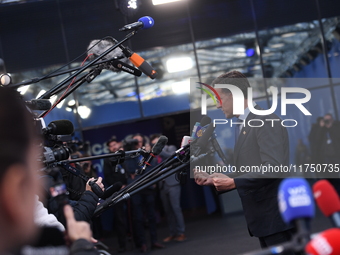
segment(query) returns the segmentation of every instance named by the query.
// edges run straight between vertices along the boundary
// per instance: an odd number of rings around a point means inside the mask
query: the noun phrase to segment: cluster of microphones
[[[258,255],[283,254],[287,252],[293,252],[301,254],[316,255],[333,255],[340,254],[340,199],[334,187],[326,180],[319,180],[311,187],[305,179],[301,178],[287,178],[281,182],[278,193],[278,202],[281,215],[285,223],[295,226],[296,230],[291,241],[274,246],[269,247],[262,250],[246,253],[246,255]],[[315,212],[315,208],[314,201],[315,201],[322,213],[331,220],[333,227],[316,234],[311,234],[310,229],[310,222],[314,216]]]
[[[212,154],[216,152],[223,162],[227,165],[227,159],[220,146],[216,138],[217,136],[215,132],[215,127],[211,121],[211,118],[207,116],[203,116],[200,122],[196,122],[193,128],[191,136],[184,136],[181,143],[181,148],[189,144],[190,144],[190,154],[192,160],[198,160],[203,157],[207,156],[208,154]]]
[[[312,186],[303,178],[287,178],[282,180],[278,192],[278,205],[283,221],[288,225],[294,226],[296,230],[291,241],[260,250],[247,253],[245,255],[259,255],[282,254],[289,252],[301,254],[316,255],[335,255],[340,254],[340,199],[338,194],[334,187],[328,180],[324,179],[315,182]],[[191,136],[184,136],[182,141],[181,148],[190,145],[190,150],[191,158],[199,158],[205,154],[206,150],[212,150],[217,152],[221,159],[225,162],[225,157],[217,141],[213,125],[209,117],[204,116],[200,122],[195,123]],[[323,231],[319,233],[311,234],[311,221],[314,217],[315,213],[315,202],[322,213],[331,220],[332,228]]]
[[[278,192],[278,205],[283,219],[285,223],[295,226],[296,230],[291,241],[257,251],[246,253],[250,255],[280,254],[288,252],[297,252],[315,255],[331,255],[340,254],[340,246],[338,245],[340,238],[340,199],[334,187],[326,180],[319,180],[311,188],[309,183],[304,178],[288,178],[282,180]],[[223,160],[224,157],[223,152],[217,142],[214,127],[209,117],[205,116],[200,122],[195,124],[193,131],[190,137],[185,136],[182,141],[181,148],[177,152],[178,154],[190,150],[191,160],[202,156],[212,152],[217,152]],[[332,223],[333,227],[320,233],[315,234],[311,238],[310,226],[310,222],[314,216],[315,212],[314,200],[325,216],[330,218]],[[143,174],[146,167],[150,165],[152,159],[162,151],[168,140],[165,136],[161,136],[159,140],[153,147],[146,157],[142,160],[138,174]],[[68,122],[64,121],[57,121],[49,124],[44,130],[45,133],[69,133],[71,128]],[[105,190],[105,196],[103,193],[102,199],[115,197],[114,193],[121,189],[121,183],[117,183]],[[98,207],[109,207],[112,203],[108,201]]]

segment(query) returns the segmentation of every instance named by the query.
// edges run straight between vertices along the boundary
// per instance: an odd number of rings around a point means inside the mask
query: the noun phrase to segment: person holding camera
[[[322,163],[327,164],[330,169],[330,174],[333,168],[340,164],[340,132],[339,134],[340,126],[340,122],[334,120],[332,114],[328,113],[323,116],[323,125],[319,134],[321,139],[320,149],[319,153],[322,155],[323,161]],[[338,175],[338,178],[326,178],[334,187],[340,196],[340,180]]]
[[[40,141],[37,136],[36,131],[33,125],[33,116],[29,113],[25,104],[18,92],[9,88],[0,87],[0,236],[0,254],[17,254],[21,248],[34,242],[38,234],[38,228],[34,221],[34,216],[36,209],[36,194],[41,195],[41,184],[38,177],[37,172],[41,167],[38,162],[38,157],[42,153],[41,149],[38,145]],[[68,204],[64,208],[65,217],[67,222],[67,234],[68,238],[72,243],[70,250],[60,254],[68,254],[75,255],[86,254],[90,255],[94,254],[98,254],[91,241],[92,235],[89,224],[85,222],[76,222],[72,209]]]
[[[146,241],[144,225],[145,222],[144,217],[144,210],[147,216],[149,230],[150,234],[151,244],[151,249],[161,249],[165,246],[157,242],[156,216],[155,211],[155,185],[153,185],[131,196],[132,208],[133,221],[134,225],[136,246],[139,248],[142,253],[147,252],[147,248]],[[139,163],[141,158],[131,158],[133,159],[126,160],[125,163],[126,168],[129,174],[129,183],[138,179],[143,173],[137,175],[135,171],[140,169]],[[136,142],[133,150],[136,150],[145,146],[145,140],[144,136],[138,133],[132,136],[132,139],[137,141]],[[148,167],[144,173],[148,171]]]
[[[114,228],[117,234],[118,246],[119,244],[118,252],[121,253],[126,251],[127,224],[127,204],[124,200],[114,205]],[[119,182],[123,183],[121,188],[123,188],[127,185],[127,174],[123,165],[119,164],[112,158],[104,158],[104,179],[105,183],[109,186]],[[114,135],[106,144],[111,154],[116,152],[121,148],[120,143]]]

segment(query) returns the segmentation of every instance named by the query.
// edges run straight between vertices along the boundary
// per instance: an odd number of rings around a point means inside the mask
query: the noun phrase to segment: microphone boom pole
[[[61,86],[62,87],[69,82],[75,77],[80,74],[84,71],[91,66],[92,66],[109,53],[121,45],[128,40],[138,32],[136,31],[132,31],[131,33],[127,34],[125,38],[119,42],[108,49],[96,58],[91,61],[87,64],[82,67],[77,71],[65,79],[60,83],[54,87],[52,88],[37,99],[48,99],[55,94],[56,94],[56,90],[57,92]]]

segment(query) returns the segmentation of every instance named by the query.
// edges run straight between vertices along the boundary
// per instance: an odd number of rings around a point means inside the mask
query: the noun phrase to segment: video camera
[[[74,131],[73,124],[68,120],[61,120],[53,121],[46,127],[43,119],[36,119],[35,123],[38,134],[43,137],[43,153],[40,159],[39,159],[43,164],[47,166],[52,163],[68,159],[72,152],[70,148],[66,144],[72,139],[71,135]]]

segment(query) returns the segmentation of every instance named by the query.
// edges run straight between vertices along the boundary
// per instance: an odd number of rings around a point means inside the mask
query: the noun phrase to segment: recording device
[[[181,148],[182,148],[187,145],[191,143],[194,139],[190,136],[183,136],[181,143]]]
[[[68,120],[58,120],[50,122],[48,126],[42,130],[44,135],[69,135],[73,133],[74,129],[72,122],[71,122]]]
[[[63,160],[68,159],[71,151],[68,147],[63,144],[71,139],[71,135],[74,129],[72,123],[68,120],[60,120],[52,121],[46,128],[42,118],[35,121],[37,128],[42,128],[40,132],[44,139],[43,152],[42,157],[38,159],[46,165]]]
[[[123,71],[132,74],[136,76],[141,76],[141,71],[128,64],[130,63],[127,57],[123,53],[121,48],[117,47],[101,59],[104,60],[111,60],[107,62],[100,65],[105,69],[110,70],[114,72],[118,72]],[[88,53],[90,56],[89,60],[92,60],[99,56],[104,52],[115,45],[118,41],[113,38],[109,38],[102,40],[92,40],[88,47]]]
[[[132,52],[128,47],[125,47],[121,45],[119,47],[121,48],[126,57],[128,57],[131,62],[141,71],[146,75],[152,79],[154,79],[157,77],[157,73],[149,63],[144,60],[141,56],[136,53]]]
[[[120,29],[118,30],[121,31],[126,31],[142,29],[146,29],[150,28],[154,25],[154,21],[152,17],[148,16],[143,16],[145,17],[142,17],[136,22],[126,25]]]
[[[192,136],[193,139],[196,139],[202,136],[204,132],[207,127],[206,126],[211,123],[211,118],[207,116],[204,116],[201,120],[201,122],[196,122],[196,123],[193,129]]]
[[[314,202],[311,189],[308,183],[305,179],[299,178],[292,178],[288,179],[284,179],[281,183],[279,187],[278,197],[279,209],[283,220],[288,224],[294,224],[297,230],[295,238],[293,241],[295,242],[293,251],[298,251],[305,246],[310,239],[310,232],[309,221],[314,217],[315,211]]]
[[[328,125],[329,123],[330,125],[331,121],[330,119],[326,119],[325,121],[324,119],[324,124]]]
[[[340,237],[340,229],[336,228],[332,228],[324,231],[315,237],[306,245],[305,250],[307,254],[312,255],[335,255],[340,254],[340,245],[339,241]]]
[[[244,255],[260,255],[283,254],[287,252],[299,252],[303,251],[306,245],[310,240],[310,235],[308,222],[314,215],[314,203],[310,187],[307,181],[301,178],[293,178],[289,179],[284,179],[279,186],[278,197],[279,210],[285,223],[296,225],[297,231],[292,238],[292,240],[275,246],[271,246],[261,250],[247,253]]]
[[[50,101],[46,99],[32,99],[34,100],[26,101],[25,100],[25,104],[32,110],[49,110],[52,106]]]
[[[160,136],[157,142],[152,148],[147,159],[143,158],[143,159],[139,164],[140,167],[141,165],[141,168],[136,170],[136,174],[142,174],[145,170],[148,165],[149,167],[151,162],[155,156],[161,153],[164,147],[167,143],[168,142],[168,138],[165,136]]]
[[[206,129],[202,136],[195,141],[190,144],[190,152],[192,159],[199,156],[199,155],[208,151],[209,149],[209,144],[208,142],[213,133],[215,128],[213,124],[214,123],[210,123],[208,127]]]
[[[95,179],[88,182],[90,183],[88,183],[92,190],[98,197],[102,198],[104,194],[104,192],[96,183],[98,179],[97,178]]]
[[[308,183],[305,179],[299,178],[292,178],[288,179],[284,179],[281,183],[279,187],[278,199],[279,207],[280,212],[283,219],[287,224],[293,223],[299,221],[304,221],[313,218],[315,212],[314,206],[314,202],[311,190]],[[296,226],[299,227],[304,227],[302,226]]]
[[[68,159],[71,152],[69,148],[65,146],[61,146],[61,145],[57,147],[52,149],[52,148],[44,146],[43,151],[43,158],[41,161],[45,164],[47,165],[52,163]]]
[[[228,162],[228,161],[219,144],[216,138],[217,136],[215,132],[213,132],[213,133],[210,140],[214,150],[216,151],[218,155],[227,166]],[[201,121],[201,124],[197,126],[196,131],[194,135],[195,138],[201,137],[203,133],[205,130],[207,124],[211,123],[211,118],[207,116],[204,116]]]
[[[326,180],[318,180],[313,186],[313,191],[314,197],[319,208],[326,217],[329,217],[334,227],[340,228],[340,200],[338,195],[334,187]]]
[[[124,47],[123,45],[119,45],[119,46],[110,52],[101,59],[106,60],[113,59],[113,60],[103,64],[103,68],[116,72],[123,71],[139,76],[141,75],[140,71],[141,71],[148,76],[153,79],[155,78],[157,74],[155,70],[140,56],[136,53],[132,52],[128,47]],[[99,56],[104,52],[119,42],[113,38],[108,38],[104,40],[92,40],[88,48],[88,53],[91,54],[90,58],[91,60]],[[129,65],[129,59],[138,69],[135,68]]]

